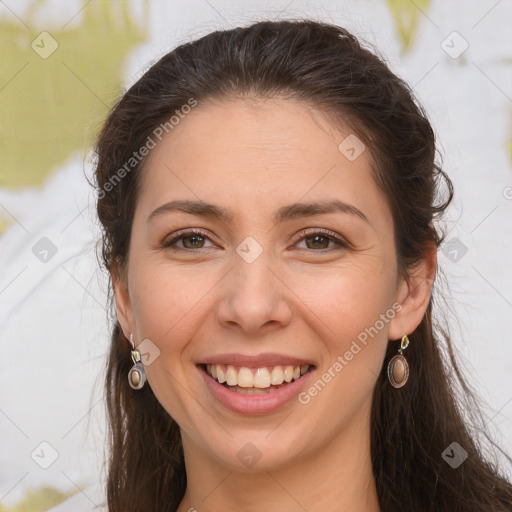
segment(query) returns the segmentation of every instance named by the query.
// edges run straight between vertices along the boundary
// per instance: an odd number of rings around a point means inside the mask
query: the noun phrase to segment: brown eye
[[[339,248],[348,248],[349,244],[330,231],[317,231],[301,232],[302,238],[298,241],[300,242],[304,241],[306,246],[305,248],[311,250],[318,252],[328,251],[337,247],[329,247],[333,244]]]
[[[306,245],[311,249],[327,249],[331,240],[327,237],[323,235],[313,235],[315,236],[305,237]],[[309,246],[308,242],[310,242]]]
[[[189,235],[191,236],[187,236],[181,237],[184,247],[189,249],[192,248],[202,248],[204,244],[205,238],[200,235]]]
[[[204,245],[207,240],[211,240],[203,232],[197,231],[189,231],[187,232],[183,232],[169,240],[164,242],[162,245],[163,248],[167,248],[173,250],[188,250],[208,248]],[[181,241],[182,245],[181,247],[175,245]]]

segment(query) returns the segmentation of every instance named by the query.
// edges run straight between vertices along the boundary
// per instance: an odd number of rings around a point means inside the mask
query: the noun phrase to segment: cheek
[[[389,290],[392,285],[393,274],[382,273],[379,269],[379,265],[366,265],[357,270],[355,265],[350,265],[345,271],[331,272],[331,278],[324,280],[310,281],[312,294],[315,298],[315,314],[321,317],[323,327],[320,351],[325,353],[315,379],[299,398],[301,404],[304,404],[320,430],[330,429],[332,436],[351,423],[356,415],[369,409],[364,405],[370,403],[373,390],[384,361],[387,344],[387,332],[389,323],[395,312],[392,308],[393,297]],[[325,423],[326,417],[332,418],[331,422]],[[333,418],[333,410],[337,412]]]
[[[378,319],[379,315],[391,307],[394,294],[394,274],[390,272],[382,272],[380,262],[374,264],[356,265],[352,264],[303,277],[299,280],[294,279],[294,290],[297,294],[325,323],[329,328],[344,339],[343,333],[352,333],[372,324]]]
[[[303,301],[321,322],[315,322],[323,340],[328,358],[322,361],[322,369],[330,368],[339,357],[343,358],[342,362],[345,385],[350,381],[356,385],[362,378],[363,374],[368,376],[369,382],[380,371],[387,344],[387,335],[389,323],[396,313],[392,308],[394,275],[392,272],[382,272],[379,261],[375,264],[358,267],[352,265],[329,272],[325,279],[318,275],[302,281],[301,288],[296,293],[302,297],[312,297],[311,301]]]
[[[158,355],[145,369],[148,381],[157,399],[172,417],[182,426],[192,427],[189,416],[184,412],[189,410],[191,397],[200,402],[202,397],[194,395],[195,391],[183,392],[192,370],[186,349],[202,321],[199,316],[205,293],[211,287],[206,287],[206,280],[186,274],[178,267],[146,261],[135,262],[133,268],[138,269],[132,273],[130,286],[133,310],[141,340],[148,339],[155,344]]]
[[[187,330],[187,326],[193,323],[195,305],[199,304],[204,294],[204,288],[205,280],[186,274],[177,267],[147,260],[143,262],[134,262],[134,266],[137,270],[133,274],[131,282],[131,299],[138,328],[141,336],[152,339],[156,342],[162,343],[169,339],[180,340]]]

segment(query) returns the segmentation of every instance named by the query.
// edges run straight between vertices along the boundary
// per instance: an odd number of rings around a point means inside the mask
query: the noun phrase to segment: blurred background
[[[0,0],[0,512],[40,512],[97,481],[104,473],[105,420],[102,382],[109,337],[107,321],[107,280],[97,261],[98,226],[94,211],[94,192],[86,178],[92,176],[92,145],[105,116],[123,90],[132,84],[153,62],[177,45],[215,30],[248,24],[259,19],[312,18],[339,24],[377,46],[394,71],[409,83],[433,122],[446,171],[454,182],[455,198],[446,221],[448,234],[439,254],[439,263],[448,282],[445,292],[453,308],[446,310],[455,342],[471,384],[481,396],[485,414],[485,429],[512,454],[512,266],[511,218],[512,214],[512,1],[421,0],[283,1],[159,0]]]

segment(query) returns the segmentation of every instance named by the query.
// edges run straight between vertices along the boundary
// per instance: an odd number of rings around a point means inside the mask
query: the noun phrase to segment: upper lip
[[[264,353],[257,355],[246,355],[234,353],[227,353],[209,356],[202,360],[200,364],[219,364],[236,366],[241,367],[267,367],[279,365],[291,365],[295,366],[300,365],[307,365],[314,366],[314,364],[309,360],[304,359],[277,353]]]

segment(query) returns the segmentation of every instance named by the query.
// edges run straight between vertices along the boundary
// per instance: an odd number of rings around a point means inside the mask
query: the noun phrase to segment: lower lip
[[[200,367],[198,367],[199,372],[201,373],[207,387],[215,398],[225,407],[237,413],[248,415],[269,414],[277,411],[297,396],[305,386],[314,370],[308,372],[299,379],[285,385],[274,391],[265,394],[249,395],[238,393],[227,388],[211,377]]]

